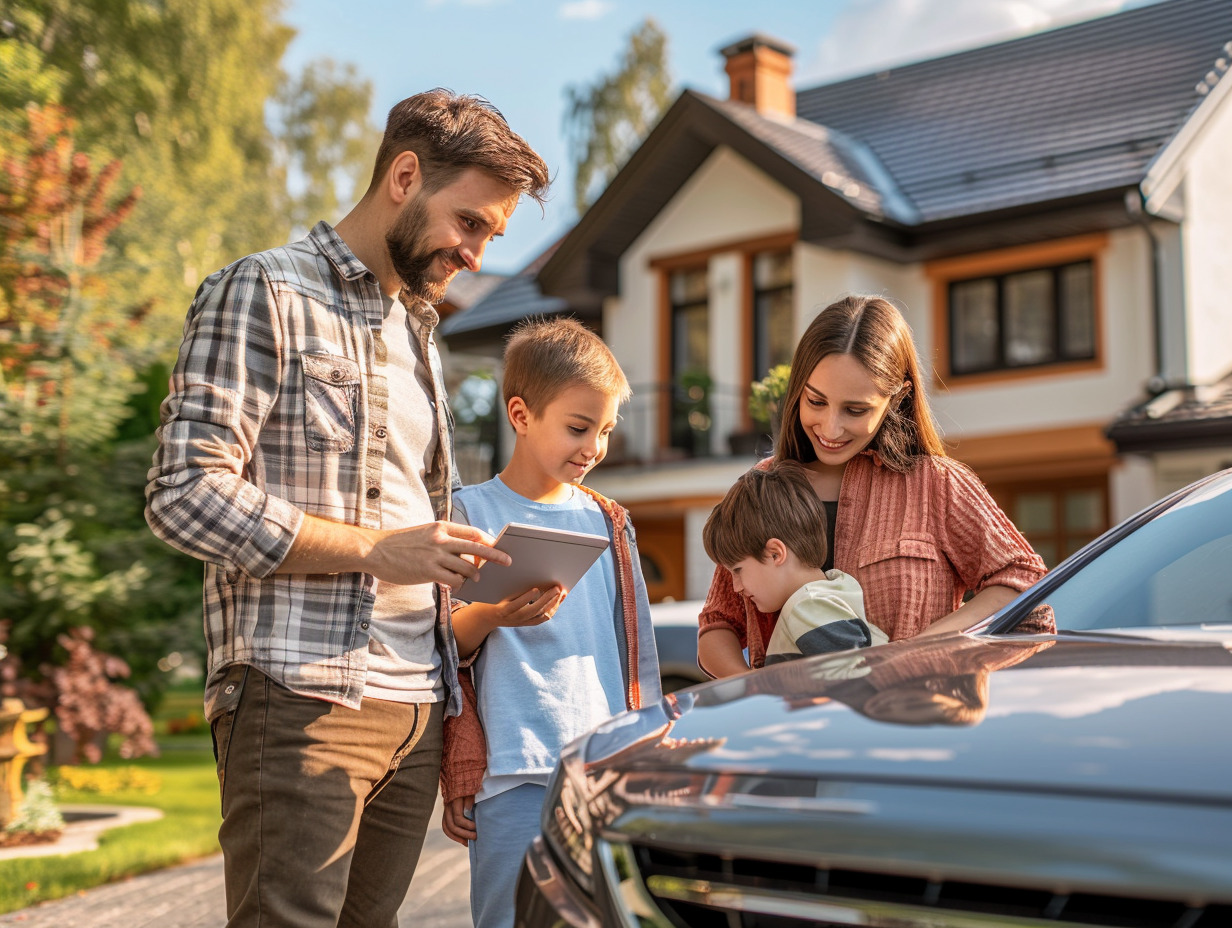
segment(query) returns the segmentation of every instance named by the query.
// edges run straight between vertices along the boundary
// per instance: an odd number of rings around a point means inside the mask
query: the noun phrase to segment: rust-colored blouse
[[[959,607],[966,592],[997,585],[1024,591],[1046,573],[1045,565],[969,468],[951,457],[925,456],[906,474],[885,468],[871,451],[853,457],[844,470],[834,540],[834,567],[855,577],[863,590],[867,618],[894,640],[912,637]],[[699,622],[699,637],[714,628],[730,628],[748,650],[751,667],[763,666],[765,647],[778,616],[761,613],[733,590],[729,571],[717,568]]]

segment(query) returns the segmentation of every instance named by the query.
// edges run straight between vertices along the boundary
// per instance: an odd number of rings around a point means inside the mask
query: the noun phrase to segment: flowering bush
[[[58,790],[70,789],[79,792],[109,795],[124,792],[137,792],[149,795],[156,794],[161,789],[162,781],[158,774],[136,767],[100,768],[88,768],[72,766],[62,766],[54,769],[50,775]]]
[[[54,840],[64,828],[64,819],[55,804],[51,788],[48,783],[42,780],[32,780],[27,786],[25,798],[16,815],[5,827],[5,835],[8,839],[7,843],[28,843],[32,836],[37,836],[35,840]]]

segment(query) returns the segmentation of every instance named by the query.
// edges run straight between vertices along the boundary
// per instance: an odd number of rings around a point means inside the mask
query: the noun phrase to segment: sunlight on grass
[[[41,901],[59,898],[105,883],[205,856],[218,852],[217,832],[220,822],[218,787],[209,737],[194,734],[160,738],[161,757],[119,761],[111,754],[98,768],[136,767],[157,774],[162,786],[154,795],[137,788],[99,796],[98,792],[76,792],[62,788],[56,792],[59,802],[147,806],[161,809],[165,816],[158,821],[135,824],[103,833],[96,851],[61,856],[0,860],[0,913],[13,911]],[[196,690],[196,706],[199,712],[200,690]]]

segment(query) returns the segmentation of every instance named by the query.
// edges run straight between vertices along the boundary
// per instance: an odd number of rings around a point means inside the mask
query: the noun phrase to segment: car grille
[[[871,926],[970,926],[986,916],[998,924],[1053,924],[1131,928],[1227,928],[1232,925],[1232,905],[1191,906],[1183,902],[1086,893],[1060,894],[1048,891],[947,880],[937,880],[742,858],[729,859],[715,855],[676,852],[635,843],[631,847],[644,885],[658,908],[680,928],[826,928],[856,924]],[[861,913],[853,919],[852,906]]]

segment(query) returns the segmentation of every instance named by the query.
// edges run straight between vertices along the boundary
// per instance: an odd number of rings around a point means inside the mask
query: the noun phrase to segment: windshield
[[[1051,607],[1058,630],[1068,631],[1169,626],[1232,625],[1232,476],[1226,476],[1194,491],[1111,546],[1051,590],[1036,605]]]

